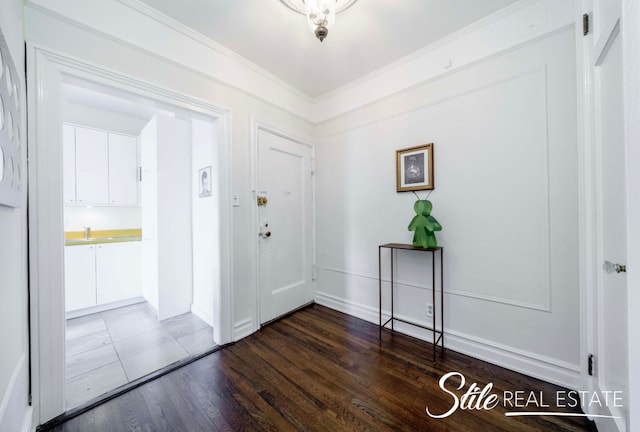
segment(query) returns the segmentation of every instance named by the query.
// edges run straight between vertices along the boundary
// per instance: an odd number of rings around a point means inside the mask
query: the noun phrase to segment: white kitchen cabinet
[[[98,244],[96,251],[96,280],[97,304],[104,304],[140,296],[142,295],[142,254],[140,242],[123,242],[117,243]]]
[[[110,132],[64,124],[63,129],[63,148],[64,200],[65,204],[107,205],[120,206],[130,206],[139,204],[138,195],[137,162],[137,138]]]
[[[79,204],[104,204],[108,203],[108,165],[109,161],[108,154],[108,132],[77,127],[75,128],[76,148],[76,202]]]
[[[65,247],[65,311],[69,312],[142,296],[142,258],[141,241],[127,242],[107,243],[87,245],[75,245]]]
[[[63,198],[65,204],[74,203],[76,202],[76,169],[75,165],[76,161],[75,136],[75,129],[73,126],[65,124],[63,127]]]
[[[137,139],[134,137],[110,133],[108,134],[109,140],[108,156],[109,164],[109,205],[138,205],[137,164]]]
[[[90,307],[96,305],[96,277],[95,254],[95,245],[66,246],[64,255],[65,261],[65,309],[67,312]]]

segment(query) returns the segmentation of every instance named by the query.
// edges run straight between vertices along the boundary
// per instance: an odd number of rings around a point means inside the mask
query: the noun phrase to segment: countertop
[[[97,244],[139,241],[142,241],[142,230],[138,228],[134,229],[99,230],[92,231],[88,240],[85,236],[84,231],[69,231],[65,232],[65,246],[71,246]]]

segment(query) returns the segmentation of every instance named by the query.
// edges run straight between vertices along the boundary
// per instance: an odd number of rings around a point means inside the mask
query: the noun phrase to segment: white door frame
[[[260,131],[265,131],[311,148],[311,154],[312,178],[311,182],[312,194],[312,237],[311,241],[312,255],[312,265],[315,269],[317,261],[316,202],[315,159],[315,146],[311,139],[298,136],[283,129],[272,125],[267,122],[259,120],[253,115],[250,115],[250,122],[251,157],[252,175],[252,189],[251,218],[254,222],[253,237],[254,235],[254,266],[251,270],[254,283],[253,289],[255,301],[254,308],[254,324],[251,332],[257,331],[261,326],[261,321],[260,305],[262,293],[262,288],[260,278],[260,253],[259,236],[260,232],[259,227],[260,222],[259,218],[259,214],[256,203],[258,193],[259,147],[258,136]],[[317,272],[314,270],[313,282],[314,284],[314,299],[315,297],[315,284]]]
[[[214,149],[220,161],[219,184],[224,185],[219,191],[220,209],[220,291],[213,300],[219,307],[217,320],[214,324],[214,338],[219,345],[231,342],[232,318],[232,258],[231,175],[231,114],[229,110],[199,99],[139,80],[45,47],[29,42],[27,49],[29,99],[28,110],[29,211],[30,306],[34,424],[42,424],[65,411],[65,319],[63,262],[64,236],[62,182],[62,135],[54,133],[63,126],[60,114],[62,77],[72,77],[103,85],[150,100],[196,112],[216,119],[220,125],[219,145]]]
[[[640,308],[640,237],[640,195],[639,191],[640,179],[640,125],[637,120],[640,116],[640,3],[636,0],[622,0],[622,40],[624,48],[623,66],[625,102],[624,106],[625,120],[625,141],[627,153],[627,194],[628,198],[627,221],[627,231],[628,241],[627,248],[629,273],[628,278],[628,307],[627,311],[629,323],[628,345],[629,353],[629,395],[628,399],[630,408],[628,430],[640,430],[640,370],[636,367],[640,362],[640,346],[637,342],[637,331],[640,327],[640,316],[637,312]],[[630,409],[635,406],[635,410]]]
[[[594,129],[594,106],[593,83],[594,78],[591,68],[596,59],[591,58],[591,50],[583,34],[582,22],[583,14],[593,13],[591,0],[577,0],[575,13],[576,57],[578,93],[579,181],[580,188],[579,192],[580,274],[581,346],[580,350],[581,376],[581,390],[587,390],[590,394],[598,388],[597,378],[588,375],[588,355],[596,353],[598,336],[596,323],[598,275],[602,263],[599,259],[598,241],[601,210],[598,206],[598,198],[602,185],[597,183],[595,176],[597,169],[597,141]],[[630,410],[634,405],[632,401],[639,401],[640,383],[633,367],[639,360],[639,350],[633,348],[632,338],[636,335],[630,330],[638,327],[640,320],[636,312],[640,304],[640,296],[633,291],[633,269],[640,267],[638,252],[640,246],[637,233],[640,229],[637,223],[640,206],[637,196],[632,193],[638,177],[637,167],[632,167],[632,163],[639,160],[637,140],[640,136],[640,129],[637,125],[637,116],[640,112],[640,105],[636,99],[630,99],[639,95],[640,79],[636,75],[640,61],[640,53],[625,49],[623,70],[625,75],[624,87],[625,99],[625,141],[627,156],[627,201],[628,265],[631,270],[627,278],[628,307],[629,393],[624,397],[629,416],[617,424],[620,430],[633,430],[639,426],[640,413]],[[636,37],[640,34],[640,25],[637,21],[640,10],[634,0],[622,0],[622,34],[618,36],[625,46],[634,40],[638,48]],[[596,411],[585,406],[585,413],[592,414]],[[628,62],[626,56],[634,56]],[[599,18],[590,16],[591,21]],[[636,16],[630,14],[635,10]],[[597,358],[595,366],[597,372]]]

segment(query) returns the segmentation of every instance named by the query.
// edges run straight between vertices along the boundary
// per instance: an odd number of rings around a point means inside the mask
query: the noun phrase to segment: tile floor
[[[193,314],[189,313],[158,322],[147,303],[140,303],[134,305],[67,320],[66,327],[67,409],[71,409],[100,395],[189,356],[200,353],[215,346],[213,341],[212,328]]]

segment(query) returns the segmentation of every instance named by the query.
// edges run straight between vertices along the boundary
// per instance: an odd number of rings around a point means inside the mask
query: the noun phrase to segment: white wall
[[[140,201],[141,205],[142,237],[142,266],[143,296],[157,313],[158,307],[158,250],[157,241],[159,228],[157,215],[158,201],[157,162],[157,116],[154,116],[140,133],[139,140],[141,154],[142,176]]]
[[[162,320],[190,311],[192,300],[192,271],[191,210],[192,206],[191,147],[191,125],[189,121],[157,115],[157,174],[158,196],[157,205],[158,235],[157,239],[158,257],[158,319]]]
[[[198,316],[210,325],[214,327],[214,313],[218,309],[214,307],[214,291],[219,291],[220,287],[219,236],[219,203],[217,194],[222,186],[216,183],[217,176],[213,175],[210,180],[212,194],[208,197],[199,197],[200,178],[199,170],[208,166],[215,170],[215,163],[213,151],[213,146],[217,144],[217,127],[215,123],[193,119],[192,124],[192,226],[193,250],[193,295],[192,312]]]
[[[319,303],[377,322],[377,245],[389,242],[411,243],[412,235],[406,228],[413,215],[414,194],[395,192],[395,150],[434,142],[435,188],[430,198],[434,205],[433,214],[444,227],[438,238],[445,251],[445,343],[451,348],[570,387],[579,385],[579,317],[577,203],[577,160],[574,32],[569,29],[344,115],[318,126],[317,158]],[[426,323],[426,303],[430,301],[430,274],[422,256],[413,252],[398,254],[396,280],[401,282],[396,301],[397,314]],[[427,334],[409,327],[404,330],[423,338]],[[389,278],[388,265],[382,275]]]
[[[29,363],[27,297],[27,243],[26,188],[23,188],[22,204],[21,208],[15,209],[0,206],[0,347],[0,431],[28,431],[31,423],[31,409],[28,403],[28,371]],[[0,26],[19,75],[16,79],[21,95],[25,94],[25,80],[23,68],[24,58],[22,15],[22,2],[18,0],[0,1]],[[21,124],[26,125],[25,100],[23,96],[20,102],[21,112]],[[24,151],[21,163],[21,172],[26,173]],[[22,138],[25,143],[26,126],[22,127]]]
[[[64,213],[64,231],[82,231],[85,226],[89,226],[93,230],[132,229],[141,228],[141,208],[133,206],[125,207],[91,206],[93,207],[66,205]]]
[[[143,295],[156,311],[159,321],[190,311],[192,302],[192,222],[191,213],[192,205],[191,148],[191,122],[158,114],[151,119],[140,135],[141,152],[143,172],[141,204],[142,208],[143,288]]]

